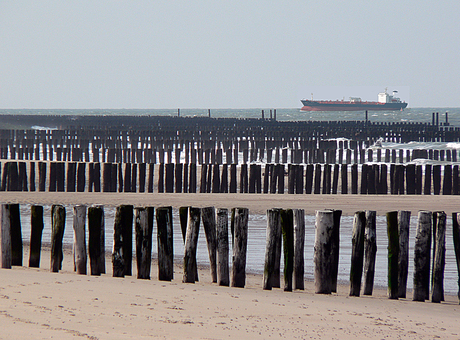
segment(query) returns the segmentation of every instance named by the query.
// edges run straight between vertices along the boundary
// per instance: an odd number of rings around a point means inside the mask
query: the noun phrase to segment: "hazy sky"
[[[336,99],[358,96],[365,100],[377,100],[377,93],[388,87],[388,91],[399,90],[399,96],[413,107],[460,107],[460,0],[427,1],[411,0],[367,1],[363,0],[335,1],[274,1],[131,0],[127,1],[41,0],[0,0],[0,108],[278,108],[301,107],[301,98]]]

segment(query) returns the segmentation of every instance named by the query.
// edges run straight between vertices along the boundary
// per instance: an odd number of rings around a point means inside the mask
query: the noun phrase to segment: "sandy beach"
[[[376,289],[371,297],[348,297],[349,285],[339,285],[338,293],[327,296],[314,294],[313,282],[307,281],[305,291],[285,292],[281,289],[263,291],[261,275],[248,274],[245,288],[220,287],[212,283],[207,267],[200,268],[200,281],[194,284],[182,284],[181,260],[176,261],[174,281],[170,282],[159,282],[157,262],[152,263],[151,280],[137,280],[134,259],[132,277],[112,278],[110,254],[107,258],[107,273],[99,277],[74,274],[71,249],[65,251],[63,269],[60,273],[49,273],[50,254],[48,249],[43,249],[40,269],[21,267],[0,270],[0,338],[61,339],[71,338],[106,339],[151,338],[178,339],[272,338],[325,339],[397,338],[412,339],[460,339],[458,323],[460,308],[457,297],[446,295],[446,301],[440,304],[413,302],[409,291],[407,299],[388,300],[385,289]],[[5,193],[1,196],[3,203],[52,204],[101,204],[115,206],[123,203],[141,206],[186,206],[247,207],[251,212],[264,214],[267,209],[274,207],[305,209],[308,215],[325,208],[342,209],[344,214],[351,215],[358,210],[377,210],[379,214],[398,209],[411,210],[413,214],[420,210],[460,211],[457,198],[452,196],[389,196],[331,195],[180,194],[161,194],[55,193]],[[28,264],[28,246],[24,246],[24,263]]]

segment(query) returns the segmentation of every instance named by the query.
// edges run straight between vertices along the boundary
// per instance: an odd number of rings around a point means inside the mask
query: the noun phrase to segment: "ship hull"
[[[402,110],[407,107],[407,103],[400,102],[394,103],[365,102],[357,102],[335,101],[319,101],[301,100],[302,104],[305,105],[300,109],[303,111],[366,111],[364,110],[373,111],[377,110],[380,111],[397,111]]]

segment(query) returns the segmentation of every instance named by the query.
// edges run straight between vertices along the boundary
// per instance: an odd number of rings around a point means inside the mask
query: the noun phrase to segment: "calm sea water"
[[[368,119],[373,122],[417,122],[432,123],[432,112],[439,112],[439,123],[445,123],[447,114],[449,123],[453,126],[460,126],[460,108],[409,108],[402,111],[376,111],[368,113]],[[12,114],[19,115],[24,114],[43,115],[151,115],[177,116],[179,109],[0,109],[0,114]],[[347,112],[341,111],[333,112],[306,112],[300,111],[300,105],[299,108],[282,108],[276,109],[277,120],[284,121],[304,121],[308,120],[315,121],[361,121],[365,119],[365,114],[363,111],[353,112]],[[265,118],[270,118],[270,110],[274,116],[274,108],[228,109],[220,109],[210,109],[211,116],[218,118],[261,118],[263,109]],[[208,109],[180,109],[180,116],[208,116]]]

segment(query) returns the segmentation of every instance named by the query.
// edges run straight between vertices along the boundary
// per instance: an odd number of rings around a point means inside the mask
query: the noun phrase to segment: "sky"
[[[78,0],[0,0],[0,108],[48,108],[52,109],[117,108],[159,109],[168,108],[293,108],[301,106],[300,99],[313,97],[317,99],[347,99],[351,96],[377,101],[377,92],[398,90],[398,96],[412,107],[460,107],[460,1],[449,0],[431,1],[408,0],[368,1],[363,0],[335,1],[285,1],[145,0]]]

